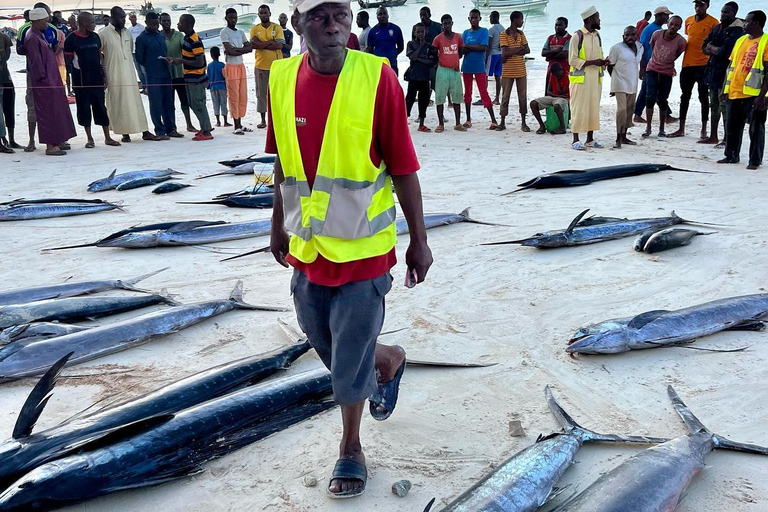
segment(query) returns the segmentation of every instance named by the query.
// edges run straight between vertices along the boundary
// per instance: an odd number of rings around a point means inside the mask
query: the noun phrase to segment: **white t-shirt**
[[[626,43],[622,42],[613,46],[610,50],[608,59],[614,67],[611,76],[611,85],[610,92],[614,93],[618,92],[630,94],[635,94],[638,88],[639,74],[639,68],[642,58],[644,50],[643,45],[638,42],[635,43],[637,50],[636,54]]]
[[[233,30],[228,27],[224,27],[220,32],[220,36],[222,43],[229,43],[232,47],[239,48],[243,48],[245,43],[249,41],[249,40],[244,31],[237,29]],[[243,58],[241,55],[235,56],[225,55],[225,63],[234,65],[239,64],[243,64]]]
[[[368,45],[368,35],[371,29],[371,27],[369,26],[364,29],[363,29],[358,38],[360,46],[361,46],[361,51],[365,52]]]
[[[130,32],[132,36],[134,49],[134,54],[135,52],[136,40],[139,35],[145,30],[145,28],[142,24],[138,23],[134,26],[133,26],[129,24],[129,32]]]

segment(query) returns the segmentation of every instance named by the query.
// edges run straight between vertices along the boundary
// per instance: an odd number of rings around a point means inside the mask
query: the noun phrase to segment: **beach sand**
[[[566,410],[584,426],[603,432],[675,437],[687,432],[665,394],[671,383],[708,428],[739,441],[768,445],[768,382],[762,377],[768,355],[765,333],[737,332],[720,334],[698,341],[695,346],[724,349],[749,346],[745,352],[721,354],[674,348],[571,359],[563,350],[572,333],[586,324],[656,309],[676,309],[719,298],[766,291],[768,270],[762,191],[768,191],[764,170],[746,171],[746,141],[740,165],[716,166],[720,151],[695,143],[700,128],[697,101],[692,102],[687,138],[643,140],[635,147],[577,152],[570,148],[570,137],[519,133],[519,114],[512,113],[506,133],[487,132],[487,114],[474,107],[474,127],[465,133],[422,134],[412,118],[410,128],[422,166],[421,177],[425,212],[458,212],[469,206],[474,218],[509,225],[505,227],[460,224],[428,232],[435,261],[426,282],[411,290],[402,287],[407,237],[401,237],[384,330],[405,328],[380,340],[403,345],[412,359],[498,363],[488,368],[408,368],[403,379],[397,411],[383,424],[365,414],[362,435],[370,476],[364,497],[333,502],[324,495],[342,429],[337,408],[206,465],[202,474],[153,488],[117,493],[66,509],[76,511],[154,512],[239,511],[421,511],[432,496],[447,503],[508,457],[559,427],[544,401],[543,388],[548,383]],[[128,226],[176,220],[224,220],[233,222],[269,218],[270,210],[233,209],[214,205],[176,205],[176,201],[203,200],[250,185],[251,176],[224,176],[194,182],[193,177],[221,168],[216,161],[263,151],[265,131],[238,137],[219,127],[213,141],[134,142],[117,149],[105,147],[96,129],[97,149],[87,150],[81,128],[65,158],[44,157],[41,148],[34,154],[1,155],[4,199],[54,197],[97,198],[124,202],[125,212],[2,224],[4,289],[88,279],[127,278],[165,267],[170,269],[140,284],[147,289],[166,289],[183,303],[227,297],[237,280],[244,280],[247,301],[293,307],[288,288],[291,273],[265,253],[220,264],[222,257],[267,245],[267,238],[233,241],[212,246],[141,250],[90,248],[45,252],[46,248],[93,241]],[[234,358],[274,349],[290,342],[276,323],[279,317],[295,324],[294,314],[236,311],[130,350],[67,369],[36,428],[50,427],[101,400],[125,399]],[[652,256],[631,251],[632,238],[582,247],[543,251],[510,245],[484,248],[480,243],[521,238],[545,230],[563,228],[586,207],[598,215],[625,217],[665,216],[674,210],[685,219],[722,224],[713,236],[695,238],[690,246]],[[725,452],[712,454],[680,505],[679,511],[753,512],[768,509],[768,459]],[[500,197],[521,182],[545,172],[635,162],[658,162],[713,174],[659,173],[568,189],[531,191]],[[87,193],[87,184],[112,172],[169,167],[188,173],[181,179],[195,187],[159,197],[146,188],[122,192]],[[585,445],[559,485],[568,487],[555,502],[561,502],[636,451],[634,446]],[[3,385],[0,430],[8,436],[34,379]],[[609,147],[615,135],[615,105],[605,86],[599,140]],[[22,89],[18,91],[18,140],[26,144]],[[403,478],[414,483],[406,498],[393,496],[390,486]],[[312,352],[298,361],[291,372],[318,367],[320,360]],[[543,72],[531,76],[529,101],[543,88]],[[257,124],[252,83],[246,125]],[[521,421],[526,437],[509,436],[511,420]],[[318,478],[315,488],[302,485],[305,474]],[[435,110],[430,108],[427,125],[435,128]],[[671,102],[678,113],[679,95],[677,85]],[[642,128],[634,127],[631,136],[638,141]],[[23,86],[23,76],[14,73],[16,83]]]

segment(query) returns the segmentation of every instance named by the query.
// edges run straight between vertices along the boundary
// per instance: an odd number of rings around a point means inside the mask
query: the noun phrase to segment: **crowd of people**
[[[461,34],[453,32],[453,17],[446,13],[436,23],[428,6],[423,7],[406,45],[401,28],[390,22],[386,7],[376,10],[377,25],[370,26],[368,11],[357,13],[359,36],[351,32],[346,47],[384,57],[398,76],[398,56],[404,52],[410,63],[402,76],[407,83],[406,107],[409,117],[417,104],[420,133],[433,131],[425,125],[428,106],[435,104],[438,122],[435,132],[445,131],[445,101],[452,105],[455,131],[472,128],[472,106],[482,106],[490,116],[489,130],[505,131],[512,88],[516,89],[522,132],[531,131],[526,120],[529,107],[538,124],[536,133],[564,134],[570,125],[573,149],[601,148],[593,133],[600,129],[600,108],[604,71],[610,75],[610,92],[617,104],[615,148],[637,144],[626,135],[634,124],[644,126],[643,138],[652,137],[654,112],[658,105],[658,137],[684,137],[693,86],[697,87],[702,123],[699,144],[713,144],[725,151],[721,163],[739,163],[744,127],[749,122],[749,168],[758,168],[763,159],[768,59],[764,11],[754,11],[739,19],[737,2],[727,2],[721,9],[719,21],[708,13],[709,0],[695,0],[693,14],[684,20],[663,6],[647,12],[641,21],[624,29],[621,41],[604,54],[599,13],[593,6],[581,13],[582,27],[570,34],[566,17],[556,18],[554,33],[545,40],[541,53],[547,62],[545,93],[528,101],[526,57],[532,51],[523,29],[524,17],[521,11],[512,11],[507,28],[501,24],[498,11],[490,12],[490,28],[483,27],[481,11],[472,8],[468,16],[470,27]],[[90,124],[102,126],[105,145],[116,146],[131,141],[131,134],[141,134],[142,139],[157,141],[183,137],[175,123],[176,98],[195,141],[213,139],[206,95],[210,94],[217,126],[230,127],[229,114],[237,136],[253,131],[242,123],[247,111],[247,75],[242,55],[255,52],[256,109],[261,119],[256,128],[267,128],[269,72],[274,61],[289,57],[295,41],[285,13],[272,23],[269,5],[258,7],[259,22],[247,34],[237,27],[238,13],[227,8],[221,39],[223,49],[210,48],[212,62],[208,65],[203,44],[195,32],[193,15],[182,14],[174,31],[169,13],[148,13],[143,26],[132,12],[126,28],[126,13],[118,6],[100,20],[104,26],[97,33],[95,16],[84,11],[64,22],[61,13],[40,2],[26,14],[29,20],[17,33],[17,52],[27,57],[27,102],[30,141],[25,151],[35,151],[35,130],[48,155],[65,155],[75,130],[66,106],[75,99],[78,124],[87,132],[87,147],[95,147]],[[12,42],[0,39],[5,124],[0,124],[0,152],[20,149],[14,134],[14,89],[6,64]],[[669,103],[678,58],[682,57],[679,118],[673,117]],[[150,132],[139,94],[148,95],[154,132]],[[665,125],[679,122],[678,128],[667,135]],[[473,86],[477,86],[481,99],[472,102]],[[307,52],[303,37],[299,38],[300,53]],[[190,113],[194,113],[201,128],[195,128]],[[720,139],[718,129],[722,117],[724,134]],[[121,136],[120,141],[111,138],[110,131]],[[547,111],[546,123],[540,112]]]

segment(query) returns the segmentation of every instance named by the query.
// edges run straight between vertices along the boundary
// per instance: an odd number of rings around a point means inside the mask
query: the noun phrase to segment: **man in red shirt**
[[[637,37],[638,41],[640,37],[644,28],[648,26],[652,15],[652,11],[646,11],[643,19],[637,22],[636,27]]]
[[[568,108],[569,92],[569,78],[560,63],[554,61],[551,66],[551,73],[548,80],[546,96],[534,99],[530,104],[532,113],[539,123],[539,128],[535,133],[542,134],[546,133],[546,128],[540,112],[552,106],[560,124],[558,129],[554,130],[552,134],[566,134],[565,127],[564,113],[566,108]]]
[[[365,490],[367,474],[359,433],[365,399],[371,396],[370,413],[378,420],[386,419],[394,408],[399,380],[405,365],[405,352],[400,346],[386,346],[376,343],[384,318],[384,296],[391,287],[390,269],[397,263],[394,247],[377,256],[339,263],[324,257],[321,243],[350,247],[350,252],[366,252],[380,232],[348,240],[320,234],[347,229],[338,209],[358,213],[354,205],[336,203],[331,214],[337,190],[331,190],[322,228],[313,224],[289,240],[284,225],[296,225],[295,215],[317,215],[313,208],[320,207],[311,188],[322,179],[324,191],[330,181],[342,189],[339,199],[350,199],[342,164],[328,163],[369,159],[388,185],[390,176],[410,231],[410,243],[405,255],[407,269],[406,286],[423,282],[432,261],[423,220],[420,184],[416,172],[419,166],[409,132],[402,89],[393,70],[380,57],[346,50],[353,19],[349,1],[293,0],[298,13],[295,29],[306,41],[308,52],[273,64],[270,80],[269,125],[265,152],[275,154],[275,192],[270,249],[279,264],[295,268],[291,286],[299,323],[325,365],[330,369],[334,395],[341,408],[343,429],[339,457],[326,492],[333,498],[357,496]],[[333,103],[338,83],[340,94],[350,94],[350,86],[375,88],[372,125],[363,105]],[[286,192],[299,181],[310,188],[310,197],[303,196],[301,203],[314,205],[306,212]],[[301,261],[295,247],[316,247],[319,254],[310,262]],[[347,65],[370,69],[380,65],[380,75],[341,72]],[[371,133],[369,147],[357,146],[366,136],[349,137],[349,129]],[[291,99],[283,84],[295,81],[295,98]],[[359,91],[361,95],[373,95],[374,90]],[[365,182],[355,181],[356,186],[367,186]],[[317,174],[321,163],[323,175]],[[347,144],[334,144],[341,139]],[[303,166],[303,175],[296,169]]]
[[[548,90],[552,66],[555,62],[559,63],[564,70],[569,70],[569,65],[568,58],[569,44],[572,36],[567,32],[568,23],[568,19],[564,17],[558,17],[555,22],[555,33],[549,36],[546,41],[541,53],[546,60],[548,65],[545,83],[545,95],[549,96],[547,90]]]

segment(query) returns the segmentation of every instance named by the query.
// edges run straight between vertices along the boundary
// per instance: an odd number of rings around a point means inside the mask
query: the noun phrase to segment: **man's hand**
[[[282,226],[278,227],[273,226],[271,231],[270,240],[270,250],[278,263],[287,268],[290,267],[286,260],[286,257],[289,251],[289,235]]]
[[[719,97],[720,102],[723,103],[727,101],[728,97],[729,96],[725,93],[721,93]]]
[[[645,69],[641,68],[639,71],[639,78],[640,80],[644,80],[645,76]]]
[[[756,98],[755,103],[755,107],[759,110],[766,110],[766,97],[762,94],[761,94]]]
[[[412,269],[416,271],[417,279],[417,283],[422,283],[425,279],[428,271],[433,261],[432,253],[426,242],[427,241],[414,241],[412,240],[407,250],[405,260],[409,272]]]

